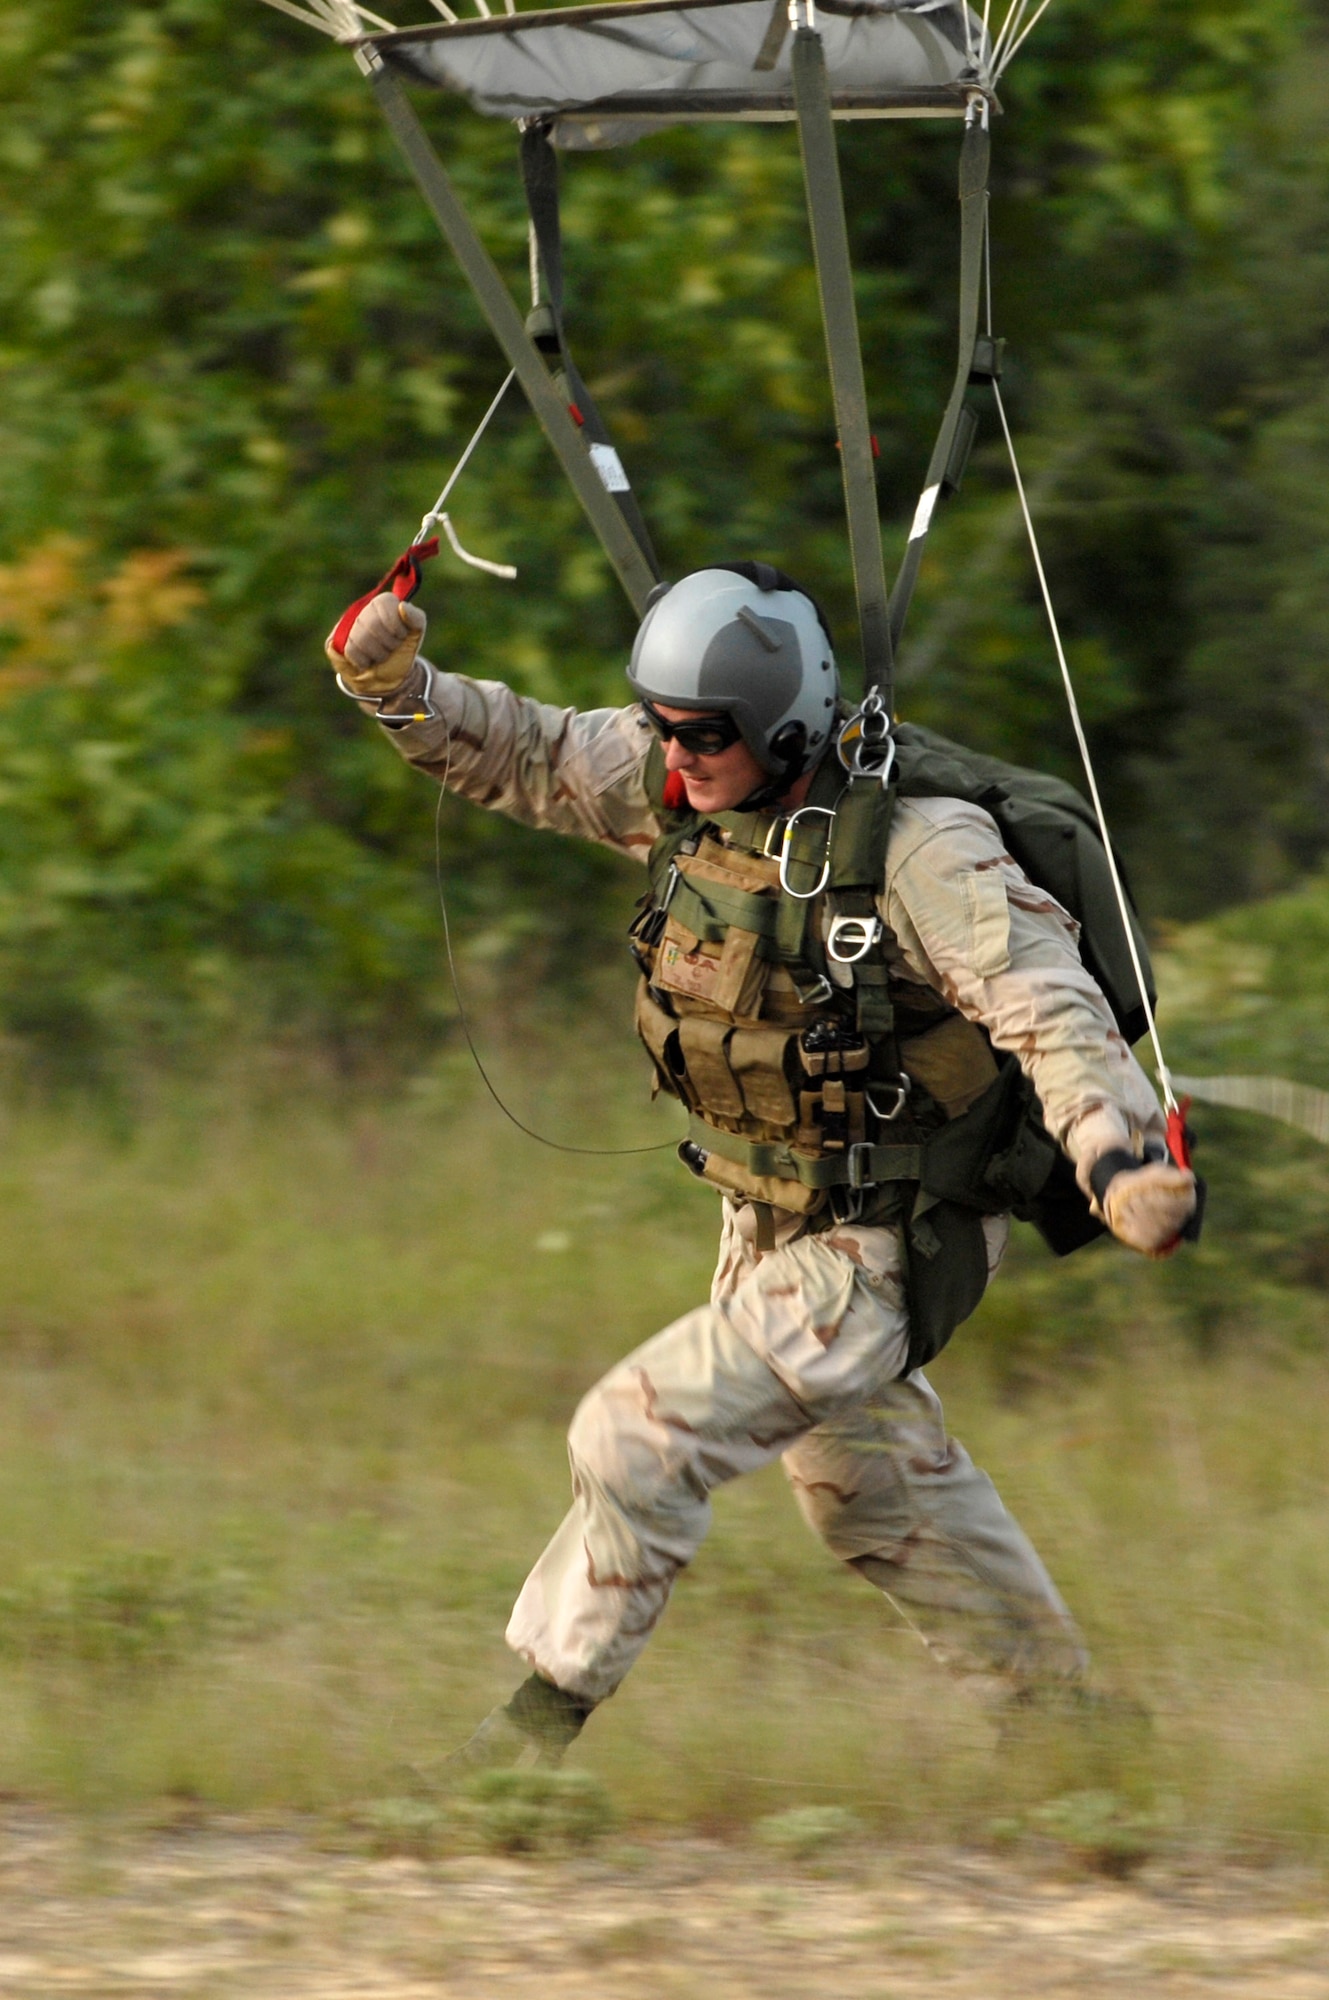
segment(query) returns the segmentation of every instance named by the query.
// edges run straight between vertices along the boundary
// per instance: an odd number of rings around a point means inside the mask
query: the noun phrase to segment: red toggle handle
[[[342,655],[357,616],[378,594],[390,589],[399,600],[408,601],[416,594],[422,580],[421,565],[438,554],[440,545],[438,536],[434,536],[421,543],[414,543],[403,553],[373,588],[350,605],[337,623],[329,642],[333,650]]]
[[[1166,1142],[1169,1154],[1174,1164],[1180,1169],[1188,1171],[1192,1168],[1186,1128],[1186,1120],[1192,1101],[1190,1097],[1183,1097],[1176,1109],[1168,1111],[1166,1123]]]

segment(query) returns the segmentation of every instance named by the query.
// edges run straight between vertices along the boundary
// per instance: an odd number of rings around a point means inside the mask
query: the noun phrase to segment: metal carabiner
[[[895,1102],[891,1109],[884,1112],[874,1099],[871,1090],[865,1090],[866,1101],[879,1122],[888,1124],[895,1121],[904,1110],[911,1088],[911,1078],[903,1072],[894,1088],[896,1092]]]
[[[836,752],[842,766],[852,778],[877,778],[884,785],[888,782],[895,763],[896,745],[889,712],[879,690],[874,687],[859,707],[846,719],[836,738]]]
[[[796,809],[786,821],[781,843],[778,880],[781,890],[796,900],[812,900],[823,891],[829,878],[831,863],[828,829],[827,847],[820,877],[815,887],[807,892],[800,892],[793,889],[789,882],[787,873],[790,860],[790,849],[795,826],[803,817],[815,814],[828,818],[833,824],[836,817],[836,810],[808,804]]]

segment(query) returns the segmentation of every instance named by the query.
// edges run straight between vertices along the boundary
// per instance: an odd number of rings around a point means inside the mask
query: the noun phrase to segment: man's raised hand
[[[427,626],[426,615],[408,600],[399,599],[389,591],[382,591],[360,611],[346,640],[344,654],[334,648],[331,635],[325,645],[327,656],[349,689],[361,697],[382,698],[399,691],[413,666]]]

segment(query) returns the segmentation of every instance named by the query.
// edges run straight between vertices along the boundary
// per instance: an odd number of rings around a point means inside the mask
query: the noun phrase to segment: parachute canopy
[[[364,36],[363,43],[419,81],[465,94],[481,112],[506,118],[551,120],[551,139],[563,150],[582,150],[620,145],[677,123],[716,120],[790,120],[796,117],[788,0],[694,0],[683,6],[664,0],[606,0],[598,4],[436,23]],[[992,48],[980,16],[957,0],[824,0],[817,9],[834,115],[845,118],[963,115],[973,90],[992,88]]]

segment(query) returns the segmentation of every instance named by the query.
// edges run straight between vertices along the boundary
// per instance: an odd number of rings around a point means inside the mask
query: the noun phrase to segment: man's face
[[[733,809],[770,778],[745,742],[740,739],[712,755],[687,750],[676,737],[664,744],[666,769],[681,775],[691,809],[708,814]],[[654,712],[666,723],[696,722],[711,716],[715,712],[676,708],[653,702]]]

